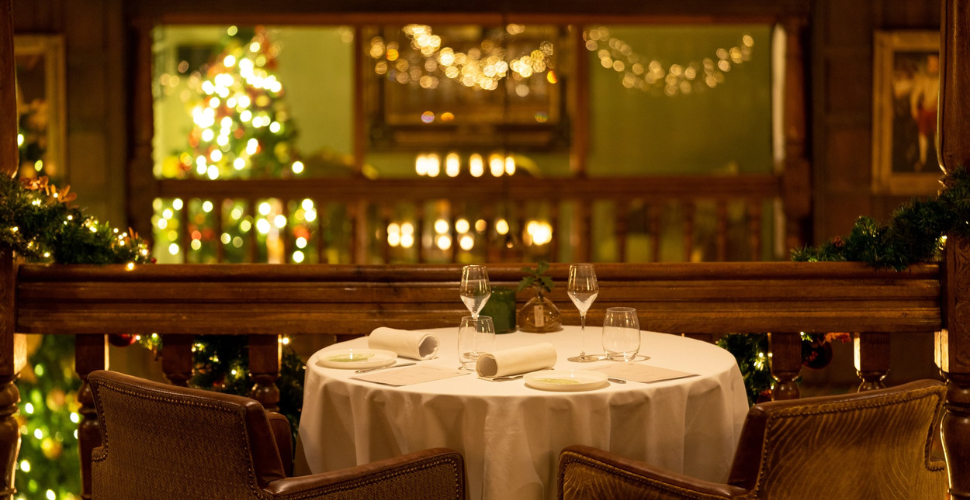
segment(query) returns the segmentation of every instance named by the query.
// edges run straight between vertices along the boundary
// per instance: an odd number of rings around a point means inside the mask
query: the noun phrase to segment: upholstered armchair
[[[268,414],[258,402],[247,398],[165,385],[107,371],[96,371],[89,375],[102,436],[102,445],[92,452],[92,499],[97,500],[191,500],[290,499],[294,500],[409,499],[464,500],[464,459],[456,452],[445,449],[432,449],[344,470],[287,479],[284,465],[291,462],[290,428],[285,418],[277,414]]]
[[[943,500],[948,487],[945,463],[929,457],[933,439],[937,432],[946,388],[936,381],[919,381],[897,387],[843,396],[824,397],[759,404],[751,408],[744,425],[727,484],[713,483],[670,472],[587,446],[571,446],[562,452],[559,467],[559,499],[564,500],[623,499],[661,500],[763,499],[770,500]]]

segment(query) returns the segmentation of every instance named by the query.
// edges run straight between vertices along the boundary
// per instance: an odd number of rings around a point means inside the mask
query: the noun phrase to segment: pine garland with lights
[[[16,467],[17,473],[16,483],[21,487],[16,499],[74,499],[81,488],[76,433],[79,418],[76,392],[81,384],[74,374],[74,339],[69,336],[47,335],[28,337],[28,363],[17,382],[22,399],[17,417],[22,436],[22,443]],[[70,186],[60,189],[49,182],[47,177],[20,179],[4,175],[0,179],[0,244],[27,261],[69,264],[140,264],[152,261],[146,245],[133,231],[122,233],[70,206],[76,195],[70,192]]]
[[[970,173],[962,166],[947,173],[942,180],[944,188],[937,197],[923,200],[915,199],[897,208],[887,223],[880,224],[870,217],[860,217],[848,235],[834,239],[821,245],[792,250],[791,259],[797,262],[846,261],[864,262],[873,268],[903,270],[911,264],[938,261],[948,233],[963,237],[970,237],[970,187]],[[749,401],[753,403],[768,398],[773,385],[769,365],[764,359],[768,350],[768,338],[766,334],[728,334],[718,341],[718,345],[730,351],[736,358],[744,379]],[[829,343],[835,336],[847,340],[847,334],[803,335],[803,361],[808,364],[813,351],[807,345]]]

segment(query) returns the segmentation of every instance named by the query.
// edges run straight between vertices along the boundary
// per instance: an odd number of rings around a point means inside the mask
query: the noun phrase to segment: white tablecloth
[[[652,357],[646,364],[696,373],[701,376],[649,384],[630,382],[581,393],[543,392],[526,387],[522,380],[492,382],[476,379],[475,374],[398,388],[349,379],[354,371],[326,368],[316,365],[321,353],[334,349],[367,347],[366,337],[334,345],[313,355],[307,365],[304,406],[299,429],[301,455],[296,472],[317,473],[355,466],[433,447],[447,447],[460,451],[465,460],[469,498],[493,500],[555,498],[558,457],[563,448],[576,444],[588,445],[709,481],[725,481],[748,407],[742,377],[733,357],[728,352],[707,343],[668,334],[643,332],[640,353]],[[546,334],[517,333],[497,335],[496,350],[551,341],[558,351],[557,369],[581,369],[589,365],[567,362],[566,358],[580,352],[579,327],[567,327],[561,332]],[[457,328],[435,330],[441,342],[437,358],[422,363],[457,368]],[[594,326],[587,334],[601,335],[601,328]]]

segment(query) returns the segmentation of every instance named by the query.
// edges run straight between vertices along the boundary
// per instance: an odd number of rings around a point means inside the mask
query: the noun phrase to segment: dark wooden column
[[[769,353],[772,377],[777,381],[772,391],[772,400],[786,400],[799,398],[799,389],[794,380],[799,376],[802,365],[801,346],[801,337],[799,333],[781,332],[769,333]]]
[[[782,193],[786,222],[786,248],[798,248],[809,242],[811,209],[811,179],[810,164],[806,156],[806,119],[805,82],[803,39],[806,21],[800,18],[791,18],[782,23],[787,35],[784,92],[784,119],[785,158],[782,182]]]
[[[15,382],[26,361],[26,349],[24,336],[15,333],[17,311],[16,306],[16,285],[17,261],[12,252],[6,249],[0,249],[0,500],[11,500],[16,490],[14,485],[15,469],[21,442],[19,427],[16,417],[20,395]]]
[[[82,385],[78,392],[78,401],[81,406],[79,413],[81,417],[78,430],[79,450],[82,480],[82,499],[91,500],[91,453],[93,449],[101,445],[101,432],[94,404],[92,391],[87,381],[89,374],[94,371],[108,369],[107,351],[108,347],[106,335],[100,335],[76,335],[75,340],[75,370],[82,381]]]
[[[853,334],[855,367],[862,382],[858,390],[862,392],[870,390],[885,388],[883,380],[888,373],[890,366],[890,335],[886,333],[865,332]]]
[[[278,405],[280,398],[279,390],[275,383],[279,375],[282,346],[277,335],[249,335],[249,364],[250,374],[254,384],[250,396],[258,401],[269,411],[278,411]]]
[[[133,52],[134,66],[131,72],[131,132],[129,136],[128,187],[127,206],[128,224],[140,234],[150,238],[153,233],[151,219],[153,213],[152,204],[157,192],[157,185],[153,173],[152,143],[154,134],[152,79],[153,72],[152,33],[154,24],[149,18],[140,18],[133,21],[129,33],[129,42]],[[188,255],[189,246],[183,246],[182,251],[183,255]],[[184,214],[188,211],[189,199],[185,199]],[[181,226],[180,230],[187,235],[186,226]]]
[[[20,395],[15,382],[26,360],[24,337],[15,333],[16,319],[16,284],[17,260],[12,251],[0,248],[0,500],[11,500],[16,491],[14,483],[15,469],[21,442],[19,427],[16,417]],[[13,39],[12,0],[0,0],[0,169],[3,175],[16,175],[19,159],[16,140],[17,132],[17,120]]]
[[[937,334],[936,343],[937,363],[946,379],[948,389],[945,414],[942,423],[943,442],[949,474],[951,498],[955,500],[970,500],[970,241],[952,234],[948,236],[943,269],[943,330]],[[961,166],[970,167],[970,88],[970,4],[965,0],[942,0],[941,79],[939,114],[939,159],[944,172]]]

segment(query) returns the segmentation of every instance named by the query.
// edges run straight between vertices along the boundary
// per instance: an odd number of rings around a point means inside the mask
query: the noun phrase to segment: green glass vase
[[[493,287],[491,291],[491,295],[480,313],[481,316],[488,316],[492,317],[494,326],[497,334],[511,333],[516,331],[516,290],[508,287]]]

